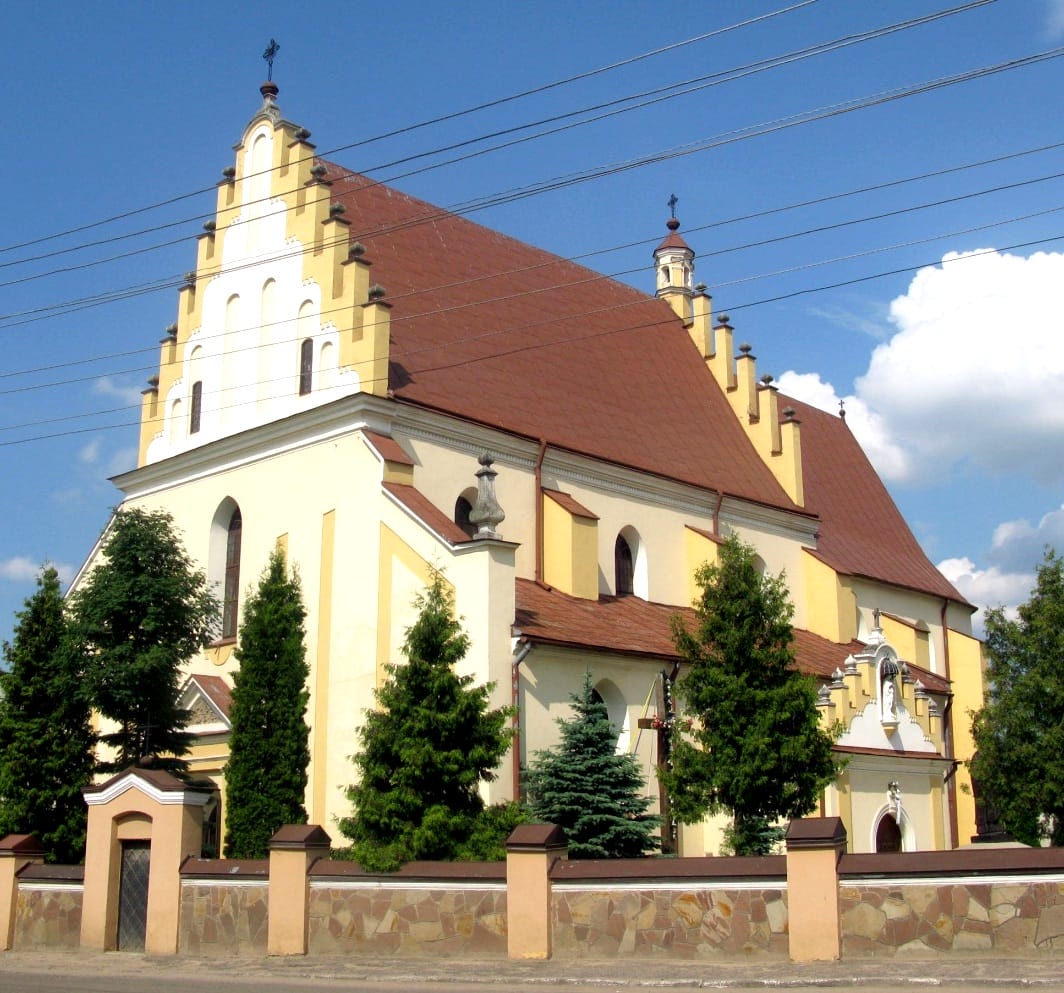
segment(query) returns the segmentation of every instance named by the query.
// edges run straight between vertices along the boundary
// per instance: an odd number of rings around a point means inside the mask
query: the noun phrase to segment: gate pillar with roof
[[[173,954],[177,953],[180,900],[179,867],[186,857],[201,854],[204,807],[211,793],[194,789],[168,772],[133,767],[100,784],[83,790],[88,810],[81,946],[98,950],[144,951],[150,954]]]

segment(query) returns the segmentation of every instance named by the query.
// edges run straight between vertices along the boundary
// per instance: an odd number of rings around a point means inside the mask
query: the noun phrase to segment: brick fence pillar
[[[562,829],[552,824],[528,824],[518,826],[507,840],[506,846],[508,958],[513,959],[550,959],[552,955],[553,926],[550,872],[555,860],[567,858],[567,847]]]
[[[9,950],[13,946],[18,890],[18,874],[27,864],[43,862],[44,850],[35,835],[19,834],[10,834],[0,840],[0,950]]]
[[[838,862],[846,847],[846,831],[840,817],[798,819],[791,821],[786,834],[786,857],[790,959],[797,962],[838,960],[841,949]]]
[[[279,829],[271,838],[269,844],[269,898],[267,951],[271,955],[306,955],[308,947],[309,903],[309,872],[312,865],[322,858],[328,858],[332,838],[318,825],[288,825]]]

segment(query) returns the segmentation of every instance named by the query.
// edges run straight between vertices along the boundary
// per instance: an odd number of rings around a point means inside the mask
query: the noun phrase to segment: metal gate
[[[119,917],[117,943],[118,951],[143,951],[145,946],[149,868],[150,864],[150,841],[123,841],[119,901]]]

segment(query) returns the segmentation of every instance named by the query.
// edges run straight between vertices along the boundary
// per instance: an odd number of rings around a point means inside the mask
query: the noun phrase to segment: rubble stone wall
[[[943,884],[897,883],[843,881],[840,892],[843,958],[878,956],[971,953],[982,955],[1016,955],[1064,952],[1064,881],[984,881],[975,878]]]
[[[684,958],[762,955],[788,957],[788,917],[786,891],[782,888],[701,888],[696,885],[668,888],[647,883],[641,886],[583,889],[577,885],[553,888],[554,955],[578,957],[626,955]]]
[[[48,948],[76,948],[80,944],[83,886],[79,884],[23,885],[19,887],[16,908],[13,947],[22,950]]]
[[[268,881],[241,883],[207,880],[182,880],[179,934],[179,948],[181,952],[202,956],[265,955],[267,950],[268,908]]]
[[[463,885],[442,880],[436,885],[401,886],[366,883],[315,882],[311,884],[308,947],[309,954],[460,955],[506,958],[507,952],[506,884]]]

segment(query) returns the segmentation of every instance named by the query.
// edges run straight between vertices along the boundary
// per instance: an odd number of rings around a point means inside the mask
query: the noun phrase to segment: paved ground
[[[54,975],[140,977],[146,990],[168,986],[172,981],[208,978],[241,986],[250,982],[262,988],[309,983],[326,988],[359,982],[417,986],[429,983],[514,987],[521,986],[643,988],[687,988],[830,987],[859,985],[869,990],[902,986],[955,985],[981,989],[1032,986],[1064,990],[1064,957],[970,958],[955,955],[948,958],[871,959],[804,965],[775,960],[680,962],[634,958],[599,960],[557,960],[531,963],[435,958],[370,959],[359,957],[230,958],[154,957],[128,953],[56,952],[0,952],[0,990],[9,988],[14,974],[47,973]]]

